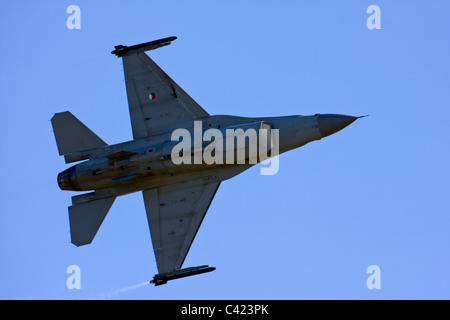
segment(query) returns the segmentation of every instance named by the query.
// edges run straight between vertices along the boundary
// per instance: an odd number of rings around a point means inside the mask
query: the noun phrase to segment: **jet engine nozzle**
[[[76,178],[75,167],[77,166],[73,166],[63,171],[58,174],[58,184],[60,188],[60,189],[65,190],[75,191],[79,191],[79,190],[76,186]]]

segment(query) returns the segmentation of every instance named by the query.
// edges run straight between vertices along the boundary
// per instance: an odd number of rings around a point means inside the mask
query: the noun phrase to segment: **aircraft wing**
[[[185,183],[166,186],[145,190],[143,192],[144,201],[156,260],[159,273],[164,273],[176,269],[180,269],[182,265],[212,200],[221,182],[207,183],[198,180]]]
[[[129,108],[133,134],[134,139],[143,138],[168,132],[177,126],[176,124],[192,120],[211,116],[202,108],[180,87],[149,57],[144,52],[169,44],[176,37],[171,37],[139,45],[129,47],[123,46],[116,46],[115,54],[123,59],[123,64]]]

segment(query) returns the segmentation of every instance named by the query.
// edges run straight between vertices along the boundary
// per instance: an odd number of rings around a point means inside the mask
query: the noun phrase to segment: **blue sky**
[[[0,104],[1,156],[0,299],[450,299],[448,273],[450,265],[449,142],[450,71],[449,2],[445,1],[209,1],[87,1],[16,1],[3,3],[0,22],[1,43]],[[209,113],[248,116],[308,115],[317,113],[370,114],[339,133],[282,155],[278,175],[260,176],[258,165],[221,185],[185,261],[185,266],[208,264],[218,268],[212,273],[175,281],[161,287],[143,286],[130,290],[125,289],[151,279],[157,272],[141,193],[118,197],[92,244],[78,248],[71,244],[67,209],[73,193],[61,191],[56,182],[57,173],[68,167],[58,154],[50,122],[54,113],[69,110],[109,144],[127,141],[132,138],[121,61],[110,53],[117,44],[131,45],[174,35],[179,38],[170,46],[151,52],[151,57]],[[81,30],[68,30],[66,7],[74,4],[81,8]],[[381,30],[368,30],[366,7],[374,4],[381,8]],[[368,290],[366,268],[376,264],[381,269],[381,290]],[[77,264],[81,271],[81,290],[68,290],[66,268]]]

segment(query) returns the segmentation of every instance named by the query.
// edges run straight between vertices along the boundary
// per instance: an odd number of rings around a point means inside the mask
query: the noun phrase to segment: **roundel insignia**
[[[151,100],[155,100],[156,98],[156,96],[153,92],[149,94],[149,99]]]

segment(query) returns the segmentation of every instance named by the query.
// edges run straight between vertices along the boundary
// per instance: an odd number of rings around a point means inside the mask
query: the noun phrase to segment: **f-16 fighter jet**
[[[216,268],[205,265],[197,267],[181,268],[208,209],[222,181],[229,179],[262,161],[272,161],[280,154],[333,134],[355,121],[358,117],[335,114],[317,114],[309,116],[295,116],[252,118],[224,115],[211,115],[200,106],[144,52],[171,44],[175,36],[128,47],[119,44],[112,53],[122,59],[133,136],[133,140],[110,146],[68,111],[55,114],[51,120],[59,154],[64,156],[65,162],[77,164],[58,174],[58,184],[62,190],[90,192],[72,197],[72,205],[68,207],[71,241],[76,247],[91,243],[117,196],[142,191],[158,272],[151,282],[158,286],[170,280],[212,271]]]

